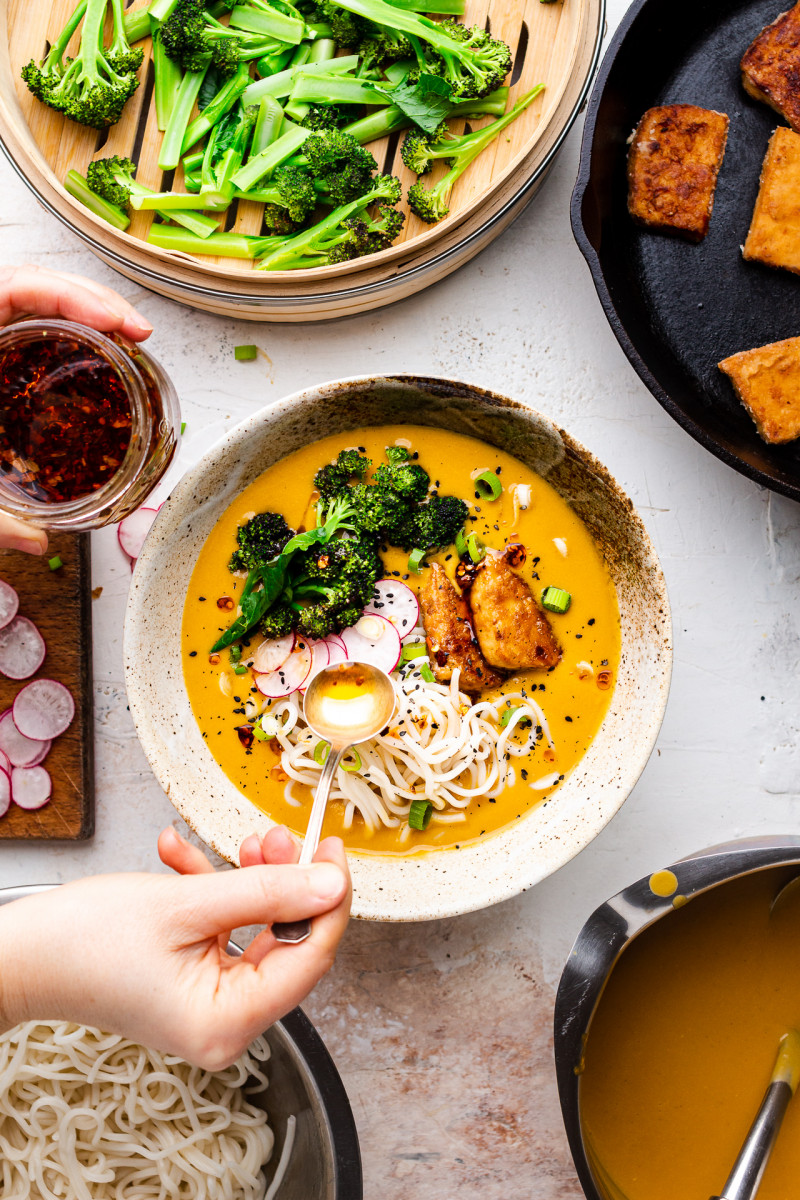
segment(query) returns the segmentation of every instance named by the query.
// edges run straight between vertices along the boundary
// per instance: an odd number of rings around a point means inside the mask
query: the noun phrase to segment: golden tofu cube
[[[800,2],[763,29],[745,53],[741,61],[742,82],[745,89],[751,96],[768,104],[781,114],[794,129],[800,132]]]
[[[778,127],[771,138],[762,168],[760,186],[748,235],[743,250],[745,259],[800,273],[800,136],[785,127]]]
[[[800,436],[800,337],[794,337],[732,355],[717,365],[730,378],[738,396],[754,421],[763,440],[775,444],[789,442]]]
[[[628,158],[628,209],[636,221],[650,229],[679,235],[698,243],[708,232],[718,175],[725,150],[729,121],[727,115],[688,104],[675,104],[651,108],[644,114],[632,136]]]

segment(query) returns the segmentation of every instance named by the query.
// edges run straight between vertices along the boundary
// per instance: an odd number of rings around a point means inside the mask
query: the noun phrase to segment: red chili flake
[[[611,670],[604,670],[597,673],[596,682],[597,687],[601,690],[608,690],[611,685]]]
[[[527,554],[525,546],[518,542],[509,542],[506,546],[504,552],[505,557],[510,566],[515,567],[520,567],[524,564]]]
[[[231,611],[234,607],[234,600],[228,596],[221,596],[217,601],[217,607],[224,610]]]
[[[64,503],[92,493],[109,481],[121,467],[131,439],[131,412],[126,390],[116,370],[101,354],[71,338],[44,338],[7,351],[0,361],[0,472],[30,498],[47,503]]]
[[[215,653],[210,655],[208,660],[211,665],[218,665],[220,661],[220,655]]]
[[[253,726],[249,722],[236,727],[236,732],[243,747],[247,750],[251,749],[254,741]]]

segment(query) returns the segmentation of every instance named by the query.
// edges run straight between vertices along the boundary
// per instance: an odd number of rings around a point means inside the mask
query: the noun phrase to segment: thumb
[[[219,934],[241,926],[269,924],[276,921],[293,921],[326,913],[340,903],[347,891],[348,883],[344,873],[334,862],[320,862],[301,867],[293,864],[253,866],[220,873],[185,877],[179,881],[189,902],[190,921],[195,933],[203,937]]]

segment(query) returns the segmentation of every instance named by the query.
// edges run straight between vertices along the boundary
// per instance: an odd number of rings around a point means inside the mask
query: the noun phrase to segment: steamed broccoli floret
[[[259,628],[266,639],[276,639],[288,635],[294,627],[296,619],[296,613],[288,601],[280,601],[275,603],[262,618]]]
[[[313,134],[303,143],[303,154],[315,179],[330,198],[334,204],[343,205],[358,198],[371,188],[373,174],[377,168],[376,159],[354,137],[342,131],[332,129],[322,133]]]
[[[131,159],[119,156],[112,157],[92,162],[87,167],[86,176],[89,187],[95,194],[125,210],[129,209],[131,196],[131,186],[136,169],[136,165]]]
[[[202,0],[179,0],[177,5],[161,27],[161,42],[165,53],[187,71],[200,71],[210,60],[223,76],[233,74],[240,64],[242,52],[261,46],[265,43],[265,37],[222,25],[206,8]]]
[[[417,502],[423,500],[427,494],[430,481],[429,475],[417,464],[409,462],[401,462],[387,466],[383,465],[377,468],[374,477],[375,484],[386,487],[403,497],[413,502]]]
[[[141,62],[140,51],[132,51],[120,30],[123,17],[120,0],[113,1],[115,36],[113,53],[116,61],[112,61],[111,50],[104,50],[103,31],[109,0],[87,0],[79,50],[75,60],[64,59],[66,32],[78,28],[74,15],[42,64],[29,63],[22,69],[22,77],[33,94],[45,104],[64,113],[73,121],[100,130],[118,122],[127,101],[140,85],[133,65],[134,61]]]
[[[319,22],[323,22],[330,26],[331,36],[336,42],[338,48],[354,48],[358,46],[365,35],[367,25],[356,16],[345,10],[332,0],[319,0],[312,10],[311,20]]]
[[[359,450],[351,448],[340,451],[335,461],[324,466],[314,476],[314,486],[320,494],[321,499],[326,501],[342,495],[352,479],[362,480],[372,461],[361,454]]]
[[[367,67],[374,65],[382,66],[408,58],[413,55],[412,45],[406,36],[398,31],[373,25],[359,45],[358,50]]]
[[[280,553],[293,534],[283,516],[274,512],[265,512],[256,515],[238,528],[236,536],[239,548],[233,553],[229,566],[230,571],[250,570],[273,559]]]
[[[412,211],[424,221],[434,224],[449,214],[449,196],[455,182],[471,163],[500,132],[516,119],[543,90],[540,84],[521,98],[504,116],[485,128],[459,137],[442,136],[437,132],[433,140],[419,130],[412,130],[405,137],[401,152],[404,164],[419,175],[427,173],[437,159],[444,159],[450,164],[450,171],[431,188],[426,188],[418,181],[408,189],[408,203]]]
[[[266,191],[270,193],[275,192],[274,198],[265,203],[264,214],[265,225],[272,232],[294,232],[313,212],[317,202],[316,190],[308,173],[297,167],[283,166],[276,170]]]
[[[305,128],[318,132],[341,129],[351,118],[342,112],[340,108],[333,104],[311,104],[308,112],[300,123]]]

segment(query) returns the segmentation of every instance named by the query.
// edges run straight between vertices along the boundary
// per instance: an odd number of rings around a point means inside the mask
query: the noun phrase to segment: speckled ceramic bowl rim
[[[274,823],[237,791],[218,766],[195,729],[196,743],[178,762],[165,752],[165,739],[180,734],[181,750],[186,750],[187,725],[196,726],[193,718],[182,725],[165,674],[174,645],[156,646],[166,621],[159,618],[156,633],[152,608],[159,605],[160,558],[180,527],[193,519],[206,473],[221,459],[234,454],[289,414],[295,419],[341,397],[374,391],[376,403],[392,394],[441,390],[457,404],[460,397],[492,416],[502,408],[529,426],[531,435],[542,430],[583,465],[612,497],[640,550],[639,569],[646,573],[658,605],[657,632],[630,649],[651,651],[642,679],[633,687],[637,708],[618,706],[619,683],[612,699],[610,712],[589,750],[555,796],[562,797],[597,746],[617,757],[612,775],[598,783],[570,827],[566,803],[562,814],[554,803],[545,819],[542,805],[486,840],[465,847],[402,857],[350,854],[354,886],[353,916],[376,920],[411,921],[449,917],[485,907],[519,894],[564,865],[593,840],[616,814],[635,785],[655,745],[667,703],[672,663],[670,612],[663,573],[647,533],[633,505],[605,467],[578,442],[535,409],[479,387],[449,379],[394,375],[352,377],[303,389],[256,412],[225,435],[182,477],[155,521],[136,566],[127,609],[124,638],[125,677],[131,711],[139,738],[157,779],[182,817],[214,851],[233,862],[240,840],[257,829],[263,833]],[[200,786],[199,769],[208,774],[224,803],[225,819],[215,813],[207,786]],[[643,723],[631,745],[620,723],[635,714]],[[188,711],[178,646],[174,682]],[[616,750],[602,745],[612,712],[615,716]],[[193,751],[209,760],[193,771]],[[246,821],[235,806],[241,801],[246,807]],[[233,498],[226,496],[217,518]],[[591,782],[583,774],[575,787]]]

